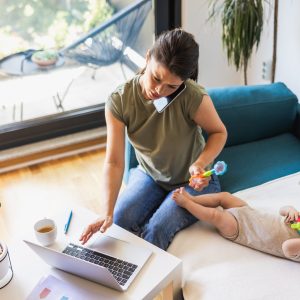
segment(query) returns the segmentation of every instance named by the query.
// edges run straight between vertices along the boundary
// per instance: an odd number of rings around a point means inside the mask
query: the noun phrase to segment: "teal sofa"
[[[297,97],[287,88],[285,84],[279,82],[274,84],[217,88],[208,89],[208,92],[211,97],[218,112],[228,131],[228,138],[225,147],[217,159],[225,161],[228,165],[228,169],[227,173],[220,177],[222,190],[231,192],[235,192],[261,184],[274,179],[300,171],[300,107]],[[131,168],[137,166],[137,162],[133,148],[127,139],[126,144],[124,181],[127,182],[129,171]]]

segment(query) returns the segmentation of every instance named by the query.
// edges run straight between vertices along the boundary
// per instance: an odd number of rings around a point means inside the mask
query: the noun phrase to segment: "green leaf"
[[[219,0],[210,0],[210,10],[209,18],[215,17],[219,14],[221,16],[222,30],[222,37],[223,47],[226,48],[228,62],[236,67],[237,71],[245,67],[247,70],[248,63],[254,48],[259,46],[261,35],[263,28],[263,19],[264,13],[263,6],[263,2],[269,3],[267,0],[224,0],[221,5]]]

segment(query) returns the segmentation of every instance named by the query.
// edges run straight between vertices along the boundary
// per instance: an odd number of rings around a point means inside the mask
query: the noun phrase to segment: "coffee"
[[[51,226],[46,226],[44,227],[43,227],[37,230],[38,232],[42,233],[46,233],[52,231],[54,228]]]
[[[44,246],[48,246],[54,243],[56,239],[57,235],[57,228],[53,219],[45,218],[40,220],[35,223],[34,228],[35,235],[40,244]]]

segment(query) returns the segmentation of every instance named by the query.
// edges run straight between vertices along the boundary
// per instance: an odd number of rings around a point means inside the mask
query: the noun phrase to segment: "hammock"
[[[107,21],[101,24],[97,27],[93,29],[88,33],[60,51],[64,55],[80,63],[97,67],[110,65],[118,61],[122,63],[122,59],[124,55],[124,51],[127,47],[131,47],[135,42],[139,32],[151,8],[151,0],[139,0],[116,13]]]

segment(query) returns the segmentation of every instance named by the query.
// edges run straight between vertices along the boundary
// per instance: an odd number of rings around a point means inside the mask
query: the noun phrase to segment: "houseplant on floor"
[[[249,1],[243,0],[210,0],[210,19],[217,15],[221,15],[222,31],[222,36],[223,46],[226,48],[228,61],[234,64],[237,70],[243,68],[245,86],[247,84],[247,73],[248,63],[254,48],[259,46],[261,35],[263,28],[263,12],[264,14],[263,3],[267,0],[253,0]]]

